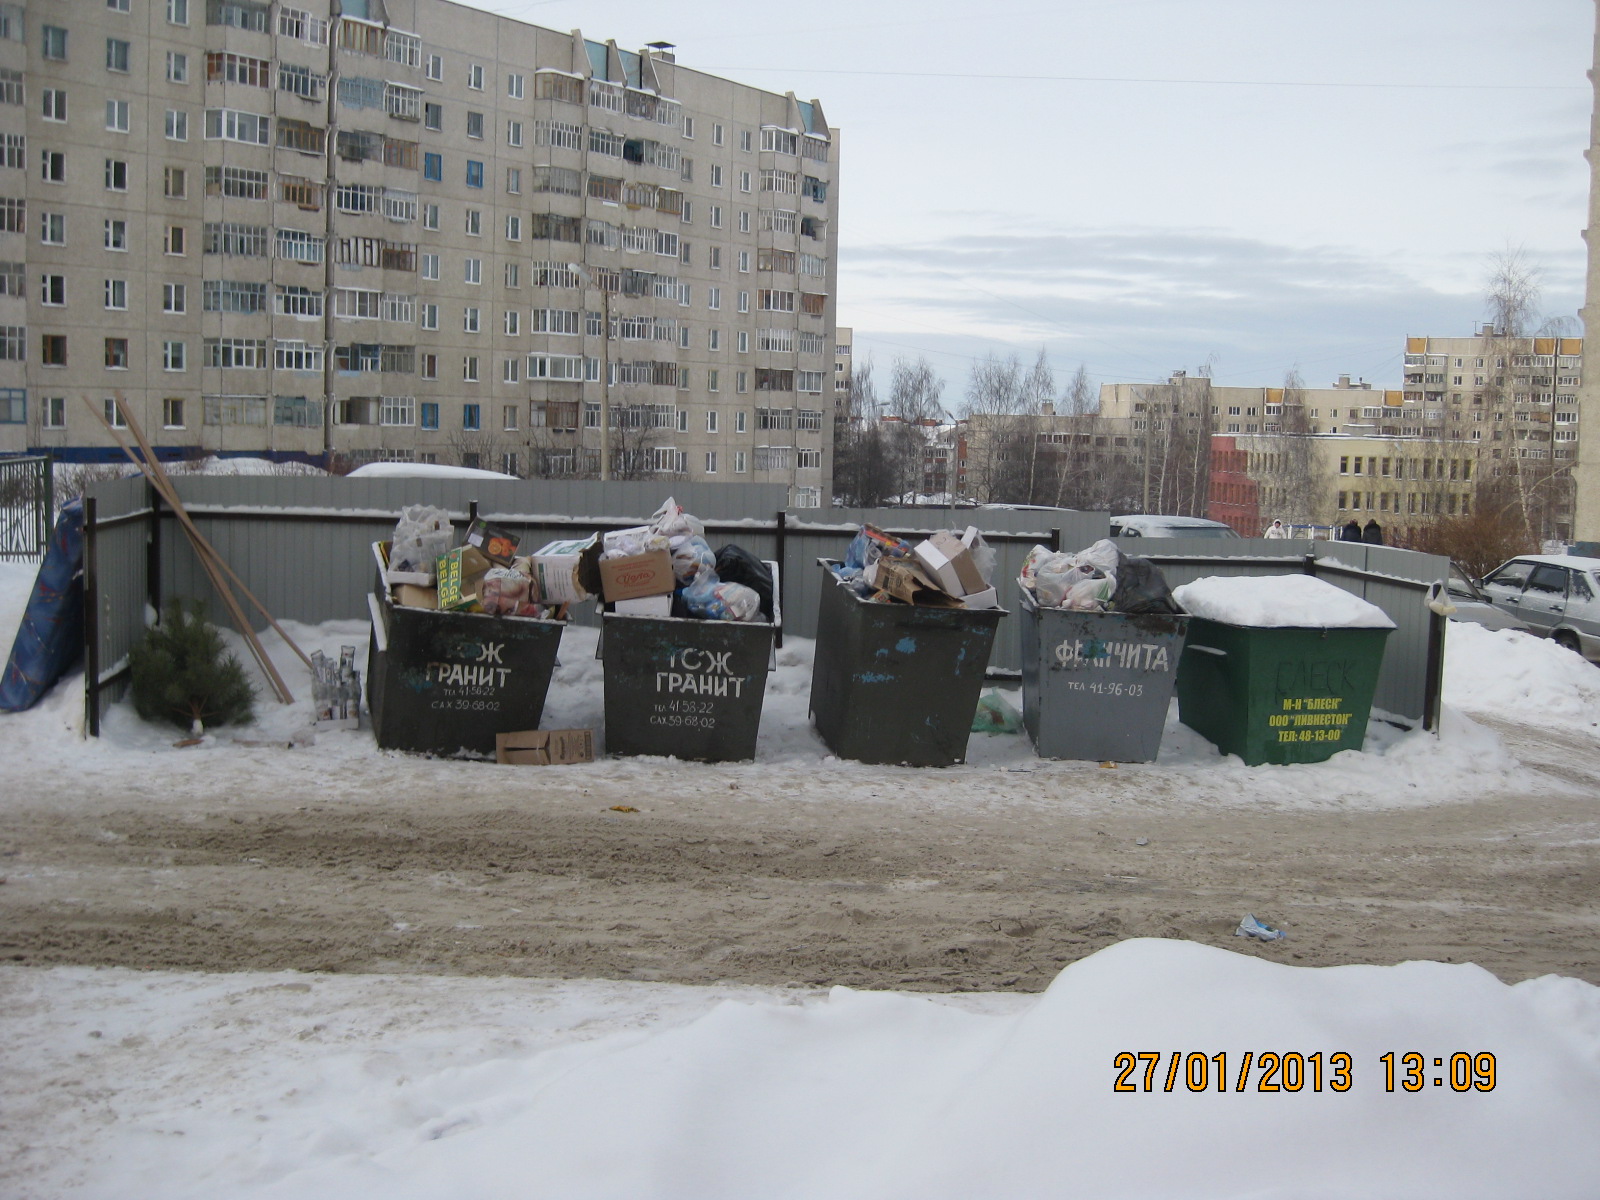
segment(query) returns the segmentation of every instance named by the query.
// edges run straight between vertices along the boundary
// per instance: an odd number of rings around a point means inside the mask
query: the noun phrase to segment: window
[[[467,187],[482,188],[484,180],[484,164],[480,161],[467,159],[465,180]]]
[[[207,0],[207,25],[225,26],[253,32],[265,33],[269,31],[269,5],[265,3],[256,3],[251,0]]]
[[[127,222],[122,219],[105,219],[104,224],[104,247],[109,250],[121,252],[127,252]]]
[[[424,402],[419,405],[419,426],[424,429],[435,430],[439,429],[439,404],[435,402]]]
[[[734,453],[734,469],[735,473],[745,473],[747,470],[747,453],[741,450]]]
[[[43,150],[41,154],[41,177],[44,182],[61,183],[66,183],[65,160],[65,152],[61,151]]]
[[[736,375],[736,392],[742,394],[748,392],[748,376],[746,371],[738,371]],[[737,433],[744,433],[744,413],[740,412],[737,417]]]
[[[482,91],[484,87],[484,69],[481,65],[473,64],[468,67],[468,80],[467,85],[469,89]]]
[[[327,45],[329,38],[329,22],[306,11],[281,6],[279,10],[278,32],[280,36],[318,46]]]
[[[751,185],[752,179],[751,173],[747,171],[740,171],[740,186],[739,190],[744,193],[750,193],[752,189]],[[748,233],[748,220],[747,215],[742,215],[741,222],[741,230]],[[764,190],[769,190],[764,187]]]
[[[186,27],[189,23],[189,0],[167,0],[166,7],[166,18],[168,23]]]
[[[506,137],[508,145],[515,147],[523,147],[523,122],[518,120],[507,120]]]
[[[464,230],[467,235],[476,237],[482,235],[482,211],[470,208],[464,211]]]
[[[426,302],[421,305],[420,327],[425,330],[435,331],[439,328],[438,321],[438,304],[430,302]]]
[[[41,362],[47,366],[67,366],[67,340],[65,335],[44,334],[41,341]]]
[[[45,88],[43,92],[43,119],[47,121],[60,122],[66,122],[68,110],[67,101],[67,92],[63,89],[57,89]]]
[[[104,364],[107,369],[125,370],[129,367],[128,346],[128,339],[113,337],[104,339]]]
[[[481,284],[482,260],[478,258],[469,257],[464,260],[464,282],[471,284]]]
[[[224,338],[206,338],[204,344],[205,354],[204,366],[215,369],[259,369],[266,367],[266,343],[264,339]]]
[[[44,428],[57,429],[65,428],[65,397],[45,397],[41,401]]]
[[[162,293],[163,297],[162,312],[169,314],[182,314],[186,312],[186,285],[182,283],[169,283],[162,284]]]
[[[175,256],[182,256],[186,254],[186,228],[182,226],[167,226],[164,232],[163,249],[165,254]]]
[[[484,128],[484,114],[480,111],[473,111],[469,110],[466,115],[466,130],[468,138],[482,139]]]
[[[278,339],[274,346],[274,366],[276,370],[302,372],[322,372],[324,363],[324,351],[321,345],[302,341]]]
[[[423,280],[439,280],[440,258],[437,253],[422,253],[420,271]]]
[[[324,313],[324,293],[301,286],[280,286],[275,294],[275,311],[280,315],[304,318],[321,318]]]
[[[123,39],[107,38],[106,43],[106,66],[107,70],[119,73],[128,73],[130,69],[130,59],[131,43]]]
[[[126,421],[122,409],[116,400],[112,398],[106,398],[102,401],[103,411],[107,424],[114,428],[126,428]]]
[[[186,179],[187,175],[185,167],[165,166],[163,172],[163,194],[168,198],[182,199],[187,197]]]
[[[267,257],[267,227],[227,222],[206,222],[204,226],[204,253],[246,257]]]
[[[182,341],[164,341],[163,346],[163,370],[171,372],[181,372],[186,370],[186,343]]]
[[[440,226],[440,209],[437,203],[428,203],[421,206],[421,219],[423,228],[430,230],[438,230]]]
[[[25,359],[26,330],[24,326],[0,326],[0,361],[21,361]]]
[[[720,350],[721,339],[720,338],[721,330],[714,328],[708,331],[708,350],[714,352]]]
[[[481,429],[481,406],[476,403],[465,403],[462,409],[462,430],[473,431]]]
[[[167,110],[165,114],[165,136],[168,140],[179,141],[188,141],[188,113],[183,110]]]
[[[259,145],[269,145],[269,118],[261,115],[240,110],[226,109],[207,109],[205,113],[205,138],[209,140],[227,140]]]
[[[208,195],[219,195],[231,198],[253,200],[267,200],[269,191],[270,177],[268,172],[237,167],[207,166],[205,170],[205,190]]]
[[[513,262],[505,263],[504,280],[505,287],[509,289],[515,289],[520,287],[520,264]]]
[[[278,258],[305,263],[318,263],[324,261],[325,245],[323,239],[308,232],[280,227],[276,232],[276,253]]]
[[[423,179],[430,181],[442,181],[443,176],[442,163],[442,154],[435,152],[424,152]]]
[[[44,305],[53,307],[64,306],[66,302],[65,291],[65,276],[58,274],[47,274],[42,276],[41,283],[41,301]]]
[[[65,214],[45,212],[41,214],[41,243],[48,245],[65,245]],[[5,213],[5,224],[8,231],[20,231],[15,227],[21,224],[22,209],[23,201],[8,201]]]
[[[44,24],[41,31],[41,45],[42,55],[46,60],[57,61],[68,61],[68,31],[64,28]]]
[[[106,279],[104,283],[104,308],[112,310],[127,310],[127,281],[123,279]]]
[[[475,306],[465,306],[463,312],[463,332],[471,334],[476,334],[480,332],[480,309]]]
[[[463,382],[477,383],[479,379],[479,361],[477,356],[464,356],[462,375]]]

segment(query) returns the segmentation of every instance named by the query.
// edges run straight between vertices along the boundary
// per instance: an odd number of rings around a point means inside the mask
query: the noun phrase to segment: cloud
[[[841,323],[855,326],[857,342],[886,359],[910,352],[930,355],[958,392],[964,385],[968,358],[1016,352],[1026,361],[1044,345],[1063,377],[1083,361],[1098,378],[1139,381],[1214,359],[1219,380],[1242,384],[1275,384],[1296,363],[1314,380],[1348,373],[1398,386],[1405,336],[1467,334],[1481,315],[1482,301],[1476,289],[1430,284],[1407,264],[1329,245],[1290,246],[1211,230],[1133,229],[1029,233],[1005,231],[958,235],[936,241],[846,247],[841,256]],[[1565,271],[1556,279],[1545,277],[1548,311],[1574,312],[1582,295]]]

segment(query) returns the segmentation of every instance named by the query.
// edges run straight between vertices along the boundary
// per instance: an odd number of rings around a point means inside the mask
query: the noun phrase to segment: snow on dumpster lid
[[[1269,576],[1206,577],[1174,588],[1174,597],[1187,612],[1200,617],[1237,626],[1264,628],[1395,628],[1394,622],[1378,607],[1331,584],[1306,574]]]
[[[410,477],[501,480],[517,480],[516,476],[495,471],[442,464],[395,462],[373,462],[354,469],[348,474],[349,478],[398,477]]]

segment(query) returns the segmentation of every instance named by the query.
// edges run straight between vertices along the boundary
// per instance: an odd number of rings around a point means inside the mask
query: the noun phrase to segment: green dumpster
[[[1320,580],[1304,575],[1197,581],[1176,590],[1177,601],[1193,614],[1176,681],[1180,721],[1212,741],[1224,753],[1237,755],[1248,765],[1322,762],[1342,750],[1361,750],[1391,622],[1379,609]],[[1214,619],[1229,606],[1209,606],[1196,586],[1224,582],[1237,593],[1238,585],[1267,584],[1254,623]],[[1331,611],[1300,602],[1310,595],[1306,585],[1317,585],[1344,598],[1333,602]],[[1275,596],[1280,615],[1296,624],[1269,624]],[[1193,605],[1214,612],[1211,618],[1194,611]],[[1309,624],[1320,614],[1329,624]]]

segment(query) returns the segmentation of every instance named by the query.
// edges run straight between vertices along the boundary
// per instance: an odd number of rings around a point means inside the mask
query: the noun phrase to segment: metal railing
[[[49,456],[28,455],[0,458],[0,559],[40,559],[49,541],[53,518],[53,484],[52,461]]]

